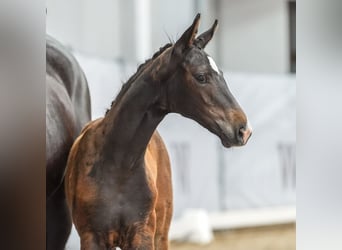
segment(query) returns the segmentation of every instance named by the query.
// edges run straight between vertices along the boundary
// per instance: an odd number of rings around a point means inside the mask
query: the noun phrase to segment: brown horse
[[[47,37],[46,44],[46,162],[47,166],[46,173],[46,193],[47,199],[46,204],[47,212],[47,250],[63,250],[67,241],[71,228],[71,220],[66,203],[63,180],[63,176],[65,171],[68,155],[74,141],[79,134],[82,128],[90,119],[90,97],[87,82],[83,73],[77,62],[71,54],[67,52],[65,48],[51,37]]]
[[[161,138],[155,130],[157,126],[168,113],[175,112],[196,121],[219,137],[225,147],[245,145],[251,134],[246,116],[230,92],[220,71],[213,60],[203,50],[214,34],[218,22],[196,39],[200,16],[198,13],[193,23],[175,44],[168,44],[162,48],[149,60],[139,67],[137,71],[125,84],[105,116],[88,124],[74,144],[69,157],[65,179],[67,202],[73,217],[73,221],[80,236],[82,249],[114,249],[119,246],[122,250],[131,249],[149,250],[153,249],[168,250],[168,232],[172,214],[172,194],[170,165],[166,149]]]

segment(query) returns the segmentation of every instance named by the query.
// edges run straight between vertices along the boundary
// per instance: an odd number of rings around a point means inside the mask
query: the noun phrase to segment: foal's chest
[[[92,224],[100,230],[102,228],[109,228],[113,230],[118,230],[129,227],[134,224],[141,223],[145,223],[150,214],[155,208],[156,191],[155,186],[144,170],[137,170],[133,173],[123,173],[118,170],[117,174],[103,176],[101,180],[98,181],[98,194],[96,199],[91,206],[92,206]]]

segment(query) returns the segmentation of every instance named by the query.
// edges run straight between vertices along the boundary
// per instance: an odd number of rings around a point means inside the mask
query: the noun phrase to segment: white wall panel
[[[254,72],[285,73],[289,71],[288,25],[287,8],[287,2],[283,0],[238,0],[219,0],[219,16],[222,30],[223,30],[219,48],[222,53],[220,60],[224,68],[229,70],[243,72]]]

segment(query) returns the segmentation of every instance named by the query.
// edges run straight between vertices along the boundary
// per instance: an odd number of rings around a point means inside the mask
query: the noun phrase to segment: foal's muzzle
[[[252,128],[251,128],[248,123],[246,126],[241,126],[238,130],[236,134],[236,137],[240,145],[245,145],[252,134]]]
[[[234,146],[241,146],[245,145],[248,141],[252,134],[252,129],[248,122],[243,124],[245,125],[240,125],[234,128],[235,127],[229,126],[223,126],[223,122],[221,126],[221,133],[218,134],[221,139],[222,145],[228,148]]]

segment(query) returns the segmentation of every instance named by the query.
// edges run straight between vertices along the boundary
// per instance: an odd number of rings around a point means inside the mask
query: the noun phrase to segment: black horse
[[[46,40],[46,162],[47,166],[46,173],[46,195],[47,199],[46,203],[47,235],[47,250],[63,250],[71,230],[71,221],[65,199],[63,179],[66,164],[70,149],[75,139],[79,134],[83,126],[91,119],[90,102],[90,96],[87,82],[84,73],[75,59],[62,45],[52,38],[48,36]]]

